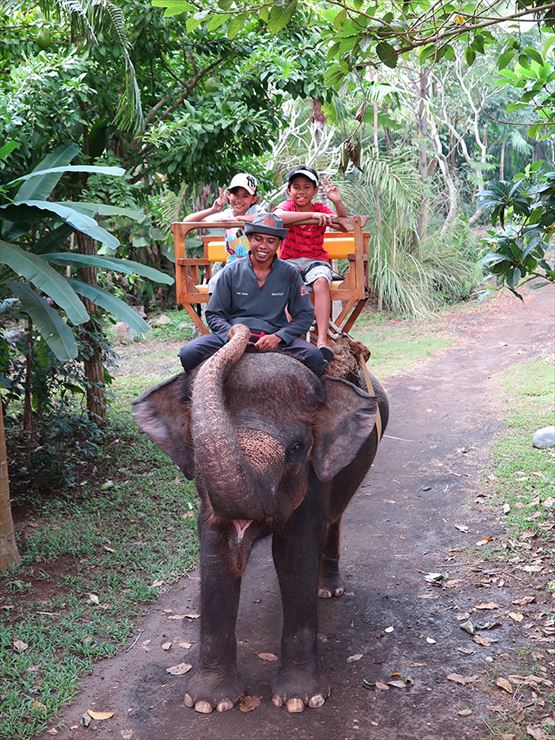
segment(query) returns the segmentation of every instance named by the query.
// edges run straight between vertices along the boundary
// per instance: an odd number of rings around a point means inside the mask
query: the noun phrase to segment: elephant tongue
[[[251,525],[253,520],[235,519],[237,520],[233,520],[233,524],[237,533],[238,541],[241,542],[247,529]]]

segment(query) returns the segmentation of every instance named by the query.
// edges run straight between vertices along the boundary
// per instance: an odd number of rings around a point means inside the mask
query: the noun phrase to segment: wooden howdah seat
[[[177,302],[185,308],[201,334],[207,334],[209,330],[196,309],[198,305],[208,303],[208,281],[212,275],[213,264],[227,261],[223,235],[206,234],[202,237],[203,247],[203,256],[199,258],[187,256],[185,242],[187,234],[193,230],[201,230],[205,233],[216,229],[220,231],[226,228],[244,226],[243,222],[228,220],[217,221],[177,222],[170,225],[174,236],[175,254]],[[344,280],[331,282],[331,299],[342,303],[341,312],[332,322],[338,330],[348,333],[369,299],[368,284],[368,242],[370,234],[362,230],[367,220],[367,216],[356,216],[349,219],[353,224],[353,231],[347,232],[330,231],[325,234],[324,247],[336,270],[338,260],[349,260]]]

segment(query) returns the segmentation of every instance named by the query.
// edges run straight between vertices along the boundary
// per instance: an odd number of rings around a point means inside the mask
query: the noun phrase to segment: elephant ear
[[[139,397],[133,401],[132,415],[140,427],[160,448],[164,450],[183,472],[189,480],[194,479],[194,455],[191,432],[191,397],[189,383],[186,373],[182,373],[146,391]]]
[[[313,432],[314,436],[312,463],[317,477],[324,482],[331,480],[339,471],[349,465],[372,433],[375,427],[377,399],[346,381],[334,378],[327,377],[322,380],[326,393],[326,403],[318,412]]]

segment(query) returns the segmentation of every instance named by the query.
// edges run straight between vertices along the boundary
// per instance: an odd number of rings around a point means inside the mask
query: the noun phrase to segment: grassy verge
[[[24,562],[20,570],[0,577],[0,737],[24,739],[43,731],[49,718],[77,693],[79,677],[102,658],[116,654],[127,644],[136,623],[161,590],[195,566],[197,553],[195,488],[178,474],[172,462],[139,431],[129,415],[130,399],[179,369],[173,342],[187,338],[184,332],[189,321],[184,312],[168,312],[169,323],[155,328],[144,342],[134,342],[121,350],[126,353],[112,388],[113,398],[106,437],[98,458],[84,466],[86,479],[76,488],[58,493],[57,497],[35,506],[24,522],[19,543]],[[383,379],[403,370],[448,345],[451,338],[438,334],[436,325],[386,320],[371,313],[365,317],[356,336],[372,348],[371,368]]]
[[[79,677],[101,658],[118,653],[132,633],[134,621],[144,613],[146,605],[156,600],[159,591],[193,567],[198,556],[194,511],[196,504],[195,486],[184,481],[170,460],[137,429],[129,415],[129,399],[160,378],[144,377],[119,385],[117,401],[112,407],[104,450],[89,471],[89,480],[78,491],[44,504],[39,515],[26,522],[21,548],[24,563],[17,572],[5,574],[0,581],[0,737],[24,739],[44,729],[47,719],[77,692]]]
[[[408,321],[384,320],[383,315],[377,314],[366,314],[360,328],[358,324],[353,336],[370,348],[372,354],[368,364],[371,369],[381,380],[406,371],[419,362],[448,347],[454,339],[445,333],[438,333],[438,323],[430,321],[417,323]]]
[[[495,379],[502,391],[507,418],[507,432],[494,443],[492,452],[495,495],[500,505],[511,507],[506,516],[509,534],[518,538],[524,532],[534,532],[534,536],[527,539],[548,537],[552,531],[549,526],[553,521],[555,506],[553,486],[555,479],[553,467],[555,450],[538,450],[532,446],[532,437],[537,428],[555,424],[555,380],[551,361],[539,358],[511,368],[497,375]]]
[[[522,620],[526,633],[520,646],[500,655],[490,672],[493,677],[509,677],[516,688],[509,704],[501,707],[491,730],[494,737],[526,738],[530,737],[553,738],[553,725],[549,716],[555,709],[555,698],[550,681],[553,666],[551,643],[555,622],[555,614],[553,610],[555,554],[555,532],[554,523],[555,501],[553,485],[555,481],[553,468],[555,450],[540,450],[532,447],[532,436],[537,429],[554,423],[555,380],[551,360],[539,358],[509,368],[492,379],[501,392],[501,400],[505,410],[506,430],[495,442],[492,448],[492,462],[486,485],[491,494],[489,502],[497,512],[502,512],[507,533],[489,553],[515,580],[520,592],[529,602],[513,601],[515,617]]]

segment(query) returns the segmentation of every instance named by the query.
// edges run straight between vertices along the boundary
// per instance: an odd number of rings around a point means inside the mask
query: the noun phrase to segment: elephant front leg
[[[340,527],[341,520],[338,520],[329,524],[327,528],[320,564],[318,594],[319,598],[329,598],[342,596],[345,591],[344,584],[340,576],[339,565]]]
[[[188,681],[184,701],[185,705],[203,713],[210,713],[214,709],[221,712],[232,708],[244,694],[238,679],[236,662],[237,652],[235,631],[241,584],[241,577],[233,566],[227,539],[222,532],[201,523],[200,537],[201,545],[201,640],[199,665]]]
[[[277,706],[285,705],[289,712],[302,712],[306,706],[313,708],[321,707],[330,694],[329,681],[321,674],[317,632],[318,628],[317,609],[318,564],[323,525],[319,509],[306,500],[296,512],[285,533],[273,535],[273,555],[280,585],[283,608],[283,630],[281,648],[281,666],[277,680],[274,684],[272,702]]]

